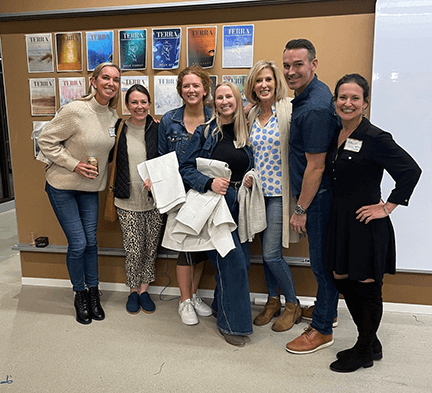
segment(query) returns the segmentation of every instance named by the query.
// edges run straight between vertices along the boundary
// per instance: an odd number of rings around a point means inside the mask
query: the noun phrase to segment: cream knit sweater
[[[86,101],[76,100],[66,105],[59,110],[54,118],[44,129],[38,139],[39,146],[44,155],[54,163],[46,169],[46,180],[54,188],[66,190],[88,191],[92,192],[104,190],[107,182],[108,168],[108,155],[115,142],[114,132],[109,133],[109,128],[114,128],[118,116],[115,110],[97,103],[96,98]],[[75,167],[80,161],[87,162],[87,157],[97,157],[99,174],[95,179],[89,179],[81,176],[74,172]]]

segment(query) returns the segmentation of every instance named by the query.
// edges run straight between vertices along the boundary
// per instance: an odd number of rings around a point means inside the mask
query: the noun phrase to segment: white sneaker
[[[191,302],[198,316],[211,316],[212,314],[212,310],[200,297],[195,294],[193,294],[193,298],[192,298]]]
[[[179,303],[179,307],[178,312],[180,316],[183,323],[187,325],[194,325],[198,324],[199,321],[193,305],[191,301],[191,299],[188,299],[184,301]]]

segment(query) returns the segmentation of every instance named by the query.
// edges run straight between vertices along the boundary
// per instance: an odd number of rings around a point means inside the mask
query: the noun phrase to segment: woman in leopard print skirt
[[[151,100],[148,90],[141,85],[135,84],[127,92],[125,98],[126,105],[131,115],[130,119],[126,120],[119,138],[116,164],[115,203],[123,235],[123,242],[126,253],[125,267],[126,283],[130,290],[126,306],[126,310],[131,314],[136,314],[142,309],[146,313],[154,313],[155,305],[147,291],[149,284],[155,280],[155,263],[162,225],[162,216],[155,207],[151,195],[149,178],[143,183],[138,173],[137,164],[158,156],[158,125],[148,113],[151,104]]]

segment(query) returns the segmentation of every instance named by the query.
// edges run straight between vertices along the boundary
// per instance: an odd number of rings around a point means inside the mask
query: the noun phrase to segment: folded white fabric
[[[238,230],[241,244],[247,241],[252,242],[254,238],[255,234],[262,232],[267,227],[265,203],[260,176],[258,174],[254,169],[252,169],[244,175],[249,176],[253,179],[253,184],[251,188],[245,187],[242,182],[238,195],[239,209]]]
[[[162,243],[162,247],[178,251],[203,251],[216,250],[224,258],[235,246],[231,233],[238,227],[232,217],[225,199],[222,195],[216,193],[210,190],[205,193],[201,193],[192,189],[186,194],[186,201],[179,211],[173,211],[169,212],[165,231]],[[221,161],[199,158],[197,161],[197,169],[211,177],[225,177],[230,178],[231,172],[227,164]]]
[[[231,177],[231,170],[229,169],[229,165],[225,162],[217,160],[198,157],[196,160],[197,170],[203,174],[213,178],[219,177],[223,177],[229,180]]]
[[[151,183],[151,191],[157,207],[162,214],[173,210],[178,210],[179,206],[185,202],[186,196],[185,190],[181,176],[179,172],[179,168],[177,156],[175,152],[171,152],[164,155],[141,163],[137,166],[139,174],[143,180],[150,179]]]

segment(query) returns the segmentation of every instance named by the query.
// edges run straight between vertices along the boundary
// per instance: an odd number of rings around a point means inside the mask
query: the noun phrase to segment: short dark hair
[[[334,92],[334,100],[336,100],[338,96],[340,86],[347,83],[355,83],[363,89],[363,98],[365,102],[369,102],[369,98],[370,90],[369,84],[365,78],[359,74],[355,73],[351,74],[347,74],[337,81]]]
[[[308,53],[308,58],[309,62],[312,62],[316,57],[316,50],[312,42],[306,39],[293,39],[288,42],[285,47],[285,52],[286,50],[299,49],[306,49]]]
[[[147,88],[140,84],[135,84],[131,86],[126,93],[125,98],[125,103],[128,104],[129,102],[129,98],[130,94],[134,91],[138,91],[146,95],[148,99],[148,102],[151,103],[151,98]]]

